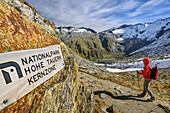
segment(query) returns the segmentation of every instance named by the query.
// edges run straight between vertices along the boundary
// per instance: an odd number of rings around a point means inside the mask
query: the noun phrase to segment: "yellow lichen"
[[[34,7],[25,1],[23,0],[18,0],[21,2],[30,7],[34,10],[36,11],[35,7]]]
[[[52,45],[59,44],[59,40],[58,38],[53,36],[46,31],[42,28],[41,28],[33,22],[31,22],[28,18],[21,15],[11,7],[7,7],[3,2],[0,2],[1,11],[0,12],[0,19],[1,23],[0,24],[1,38],[0,42],[1,46],[0,47],[1,53],[4,52],[14,51],[21,50],[29,49],[40,48]]]

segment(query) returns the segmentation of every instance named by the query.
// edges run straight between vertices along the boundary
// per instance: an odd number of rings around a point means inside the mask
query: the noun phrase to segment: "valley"
[[[15,112],[20,113],[24,112],[29,113],[110,113],[170,113],[170,17],[165,18],[150,22],[131,24],[125,24],[98,32],[91,28],[68,26],[59,26],[57,22],[53,22],[44,17],[38,12],[50,9],[53,5],[55,6],[55,11],[51,13],[66,13],[58,8],[59,1],[56,7],[52,0],[44,3],[51,3],[49,8],[49,6],[38,11],[35,7],[23,0],[0,0],[1,15],[0,18],[0,40],[0,51],[1,55],[10,52],[19,52],[27,50],[41,49],[40,53],[36,55],[28,55],[29,57],[21,58],[21,65],[30,65],[22,70],[27,74],[28,85],[30,86],[41,81],[43,79],[50,74],[52,74],[50,78],[46,79],[29,92],[20,97],[19,94],[26,90],[28,86],[23,86],[17,82],[8,92],[5,92],[9,97],[15,93],[18,94],[13,102],[8,103],[10,98],[1,99],[0,109],[0,113],[11,113]],[[156,98],[156,100],[152,102],[148,101],[149,97],[148,93],[143,99],[136,96],[143,91],[144,78],[140,74],[139,78],[136,71],[142,71],[143,67],[143,58],[147,58],[151,59],[151,67],[157,66],[159,70],[159,75],[157,80],[152,80],[150,87]],[[42,48],[58,45],[55,51],[44,52]],[[0,71],[1,77],[9,75],[13,76],[11,71],[3,75],[3,67]],[[46,58],[48,58],[45,62],[50,67],[43,69],[45,64],[41,61]],[[2,87],[0,92],[3,92],[6,85],[1,82]],[[19,86],[23,88],[22,90],[18,90],[15,86]],[[1,56],[1,65],[5,62]],[[41,69],[41,73],[36,72]],[[66,14],[70,14],[72,12],[67,12]],[[63,68],[57,71],[57,68]],[[57,50],[61,48],[61,52]],[[58,63],[60,66],[56,67]],[[16,80],[23,80],[19,78]],[[58,15],[57,18],[61,19]],[[55,19],[53,17],[49,19]],[[62,60],[64,62],[58,62]],[[14,88],[16,92],[13,92]],[[1,95],[2,98],[5,95]],[[36,3],[41,1],[36,1]]]
[[[133,25],[123,25],[119,27],[106,30],[98,33],[94,30],[90,28],[80,27],[75,27],[71,26],[65,27],[57,27],[56,30],[58,32],[59,36],[64,43],[75,52],[84,58],[95,61],[101,59],[106,59],[110,58],[121,57],[125,55],[128,56],[136,56],[140,57],[149,56],[160,56],[165,54],[166,55],[170,53],[170,17],[168,18],[167,18],[155,21],[154,22],[140,23]]]

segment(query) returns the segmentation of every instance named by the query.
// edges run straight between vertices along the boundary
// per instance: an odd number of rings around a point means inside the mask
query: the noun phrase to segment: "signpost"
[[[4,53],[0,53],[0,111],[12,103],[16,101],[31,91],[45,81],[51,77],[56,73],[61,70],[64,66],[64,63],[61,51],[60,45],[55,45],[44,48],[18,51]]]

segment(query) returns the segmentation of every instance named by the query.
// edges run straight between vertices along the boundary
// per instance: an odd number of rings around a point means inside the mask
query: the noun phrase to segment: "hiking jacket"
[[[144,79],[149,80],[151,80],[150,75],[151,75],[151,71],[150,70],[151,66],[149,65],[150,61],[149,58],[144,58],[143,60],[144,66],[145,64],[143,71],[138,73],[140,74],[138,75],[143,75],[144,77]]]

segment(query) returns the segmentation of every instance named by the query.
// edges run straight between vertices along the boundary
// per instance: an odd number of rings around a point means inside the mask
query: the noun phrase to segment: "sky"
[[[28,3],[35,7],[38,12],[46,18],[55,23],[57,27],[62,26],[67,26],[82,27],[91,28],[98,32],[109,29],[114,27],[118,27],[124,24],[133,24],[149,22],[155,21],[160,19],[164,19],[168,17],[170,17],[170,0],[26,0]]]

